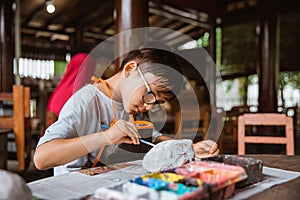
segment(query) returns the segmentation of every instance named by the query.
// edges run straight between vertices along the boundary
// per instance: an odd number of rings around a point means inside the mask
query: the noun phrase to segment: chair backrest
[[[294,142],[293,125],[292,118],[285,115],[286,114],[270,113],[255,113],[251,114],[244,114],[238,117],[238,155],[245,155],[245,144],[248,143],[271,144],[286,144],[286,155],[294,155]],[[249,126],[285,126],[285,136],[280,137],[264,136],[246,136],[245,131],[245,126]]]
[[[29,125],[30,109],[30,88],[22,85],[13,85],[13,93],[0,93],[0,101],[12,101],[13,111],[11,116],[0,116],[0,128],[9,128],[13,129],[15,137],[17,156],[20,171],[24,171],[27,166],[31,156],[30,153],[30,144],[26,144],[26,141],[30,141],[30,132],[26,131]]]
[[[300,105],[295,105],[297,106],[294,106],[286,108],[286,114],[291,117],[293,118],[293,122],[295,134],[300,134]]]

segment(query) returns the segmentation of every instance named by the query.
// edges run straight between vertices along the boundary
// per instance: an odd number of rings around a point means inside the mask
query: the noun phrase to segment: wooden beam
[[[6,92],[7,93],[2,92],[4,93],[0,93],[0,101],[12,101],[13,98],[12,93]]]
[[[170,34],[170,31],[160,30],[158,28],[158,32],[157,30],[156,32],[151,34],[151,37],[158,38],[160,41],[160,39],[164,40],[166,40],[162,38],[169,36],[168,35]],[[179,29],[186,26],[187,25],[179,21],[173,21],[172,19],[173,23],[170,23],[172,24],[168,26],[168,29],[174,30],[174,31],[176,34],[175,30]]]
[[[200,29],[197,27],[193,29],[192,29],[189,31],[185,32],[185,35],[189,36],[189,38],[180,36],[172,39],[168,41],[167,42],[168,45],[174,47],[178,48],[177,47],[182,45],[190,41],[192,40],[190,39],[194,39],[196,40],[200,38],[200,37],[205,31],[204,29]]]
[[[55,30],[56,31],[52,30],[47,30],[42,28],[38,28],[25,26],[23,27],[22,27],[21,31],[22,33],[35,32],[33,33],[40,32],[44,32],[48,33],[59,34],[64,35],[71,36],[71,33],[65,32],[67,31]],[[35,35],[34,33],[33,35]]]
[[[84,26],[85,30],[86,30],[90,27],[103,21],[103,22],[107,21],[108,18],[109,20],[108,24],[111,21],[108,16],[111,16],[112,20],[113,14],[114,5],[115,4],[110,1],[102,0],[98,0],[86,8],[82,11],[75,17],[69,21],[69,23],[64,24],[64,27],[83,26]],[[83,1],[84,5],[85,4],[87,3]]]
[[[110,35],[109,35],[102,33],[85,32],[84,31],[83,36],[86,37],[93,38],[101,40],[105,40],[110,37],[112,36]]]
[[[13,127],[13,117],[5,116],[0,116],[0,127],[3,128],[9,128]]]
[[[211,16],[220,17],[222,17],[226,10],[226,3],[225,1],[215,0],[208,0],[210,1],[204,0],[160,0],[161,3],[164,3],[172,6],[176,6],[180,8],[184,7],[194,9],[203,12],[207,13]],[[151,1],[155,2],[157,1],[153,0]]]
[[[205,13],[189,8],[179,7],[181,8],[176,8],[172,6],[165,4],[160,3],[158,2],[154,3],[150,1],[149,3],[149,7],[154,9],[156,8],[161,9],[170,13],[191,19],[201,22],[206,23],[208,22],[209,17],[207,13]]]
[[[188,26],[184,26],[181,28],[177,29],[177,31],[175,32],[173,32],[167,35],[163,38],[164,41],[168,41],[173,40],[175,39],[173,38],[182,37],[182,34],[184,34],[190,30],[194,29],[195,26],[193,25],[186,25]]]
[[[34,16],[42,10],[45,6],[45,2],[43,2],[35,8],[34,11],[32,11],[30,15],[25,19],[24,20],[21,25],[22,26],[27,26],[29,22],[33,19]]]
[[[157,27],[168,27],[172,22],[173,24],[173,20],[170,20],[170,19],[159,16],[156,15],[157,18],[158,16],[159,21],[155,22],[153,21],[152,23],[150,20],[149,24],[151,24],[148,26]]]
[[[163,28],[168,27],[168,30],[170,26],[173,26],[178,23],[178,24],[182,25],[182,23],[166,18],[161,17],[161,21],[160,19],[159,23],[150,25],[152,27],[161,27]],[[151,37],[155,37],[155,38],[160,36],[161,35],[166,32],[169,33],[169,31],[166,31],[162,29],[153,29],[155,30],[150,30],[150,33]]]
[[[229,80],[242,77],[247,77],[247,76],[256,74],[256,71],[254,70],[250,71],[238,73],[236,73],[225,75],[221,75],[221,77],[223,81],[228,80]]]
[[[149,8],[149,12],[153,14],[158,15],[174,20],[180,21],[184,23],[190,24],[201,27],[202,28],[208,29],[211,27],[207,24],[202,22],[200,22],[196,20],[184,17],[183,17],[179,15],[174,14],[159,8]]]

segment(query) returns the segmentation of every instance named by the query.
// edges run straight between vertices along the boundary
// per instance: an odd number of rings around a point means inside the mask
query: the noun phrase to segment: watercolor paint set
[[[252,176],[261,177],[262,162],[254,159],[227,155],[218,156],[199,160],[195,160],[179,167],[163,171],[148,174],[129,180],[124,183],[110,187],[97,189],[94,194],[93,199],[118,199],[122,200],[129,199],[149,199],[153,200],[168,199],[179,199],[183,200],[188,199],[217,199],[228,198],[232,196],[237,185],[241,183],[239,187],[245,186],[253,183],[259,181],[259,178],[254,179]],[[251,176],[251,172],[257,173]]]
[[[238,182],[236,186],[239,188],[242,187],[262,181],[263,177],[262,171],[263,167],[263,161],[256,159],[242,156],[221,154],[222,155],[200,159],[203,161],[212,161],[226,164],[230,165],[239,166],[244,168],[248,176],[247,179],[244,180],[240,182]]]

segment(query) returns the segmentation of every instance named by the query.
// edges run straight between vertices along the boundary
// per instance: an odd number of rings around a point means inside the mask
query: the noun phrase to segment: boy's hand
[[[107,138],[111,144],[118,144],[123,143],[134,144],[138,144],[140,143],[139,140],[141,137],[138,132],[134,124],[128,121],[122,120],[123,119],[119,120],[110,128],[106,131],[105,132],[105,136],[106,134]]]
[[[215,156],[219,154],[219,151],[217,143],[211,140],[205,140],[192,145],[195,153],[195,157],[200,158],[208,157],[213,156]]]

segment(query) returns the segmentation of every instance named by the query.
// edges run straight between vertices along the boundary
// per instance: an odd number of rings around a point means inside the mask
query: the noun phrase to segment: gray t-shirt
[[[101,125],[109,126],[113,120],[114,117],[112,108],[111,99],[104,94],[94,85],[86,85],[69,99],[61,110],[58,120],[56,122],[46,129],[44,136],[40,138],[37,146],[51,140],[60,138],[67,139],[74,138],[102,131],[103,130]],[[100,161],[104,164],[110,164],[135,160],[142,159],[145,153],[138,153],[130,152],[119,147],[119,145],[107,145],[101,157]],[[93,163],[98,153],[100,148],[63,166],[59,166],[54,169],[55,175],[61,174],[70,171],[77,170],[84,166],[88,161]],[[129,121],[130,119],[130,115],[124,111],[123,104],[119,102],[114,101],[117,119],[123,119]],[[154,129],[152,137],[153,141],[161,134]]]

